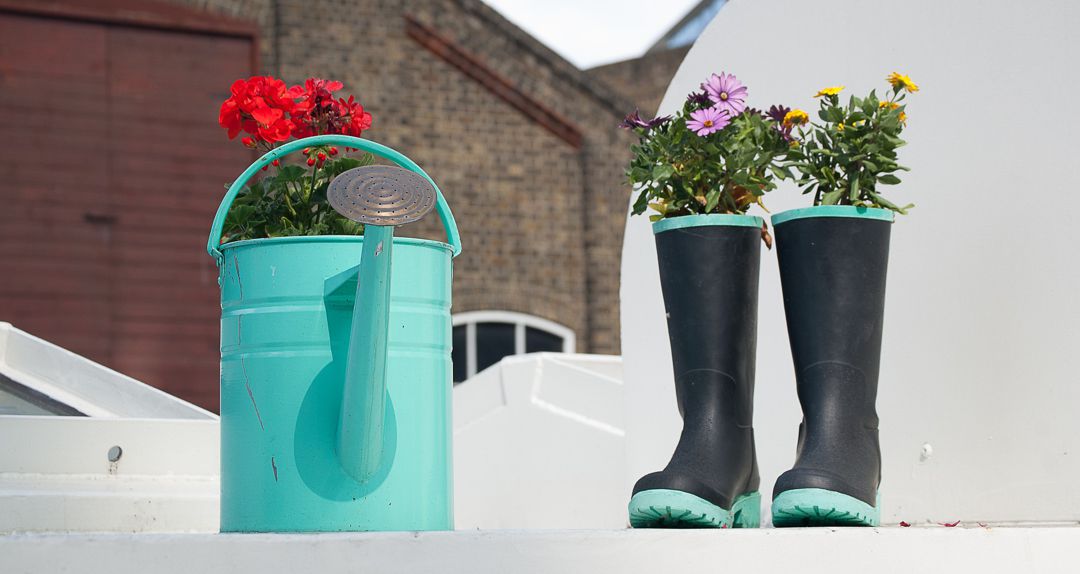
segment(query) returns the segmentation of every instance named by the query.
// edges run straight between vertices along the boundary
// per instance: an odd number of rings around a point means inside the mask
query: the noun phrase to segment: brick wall
[[[426,169],[442,187],[461,227],[465,252],[455,261],[454,312],[489,309],[525,312],[564,324],[576,332],[581,352],[619,353],[618,282],[624,218],[630,191],[622,173],[629,155],[629,136],[614,128],[631,105],[476,0],[172,0],[188,5],[256,21],[261,28],[260,51],[263,70],[295,83],[310,75],[340,79],[375,115],[375,126],[366,136],[404,152]],[[402,229],[402,234],[442,239],[436,217]],[[457,60],[435,52],[416,37],[419,29],[450,46]]]

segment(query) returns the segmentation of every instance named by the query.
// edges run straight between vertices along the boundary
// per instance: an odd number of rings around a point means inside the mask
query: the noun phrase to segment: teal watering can
[[[445,530],[453,528],[451,431],[451,261],[461,250],[457,227],[448,205],[429,176],[407,157],[381,144],[349,136],[317,136],[288,143],[258,158],[229,188],[215,216],[207,248],[218,264],[221,293],[221,532]],[[219,244],[228,208],[250,177],[277,158],[313,145],[338,145],[361,149],[387,159],[403,169],[380,166],[351,170],[331,183],[330,199],[336,209],[360,221],[362,192],[404,185],[414,192],[415,206],[401,217],[366,220],[365,236],[312,236],[259,239]],[[414,221],[433,205],[442,221],[448,242],[393,237],[393,226]],[[371,205],[390,203],[376,197]]]

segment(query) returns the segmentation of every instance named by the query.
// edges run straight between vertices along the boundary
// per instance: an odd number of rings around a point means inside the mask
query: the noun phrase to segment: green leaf
[[[826,193],[822,195],[821,200],[821,205],[834,205],[838,203],[843,194],[843,189],[837,189]]]
[[[374,156],[368,152],[355,157],[343,157],[327,162],[325,172],[329,174],[328,180],[344,172],[355,168],[370,165],[374,162]]]
[[[864,114],[868,116],[873,116],[877,110],[879,102],[874,92],[871,92],[870,96],[863,101],[861,108]]]
[[[645,169],[639,166],[635,166],[629,170],[628,174],[631,182],[638,183],[643,182],[647,180],[649,176],[649,172]]]
[[[633,206],[632,211],[633,215],[639,215],[645,211],[647,207],[648,201],[648,190],[642,190],[638,196]]]
[[[894,175],[890,174],[885,174],[877,177],[878,181],[884,184],[889,185],[895,185],[901,183],[900,179]]]
[[[653,180],[661,180],[670,178],[674,173],[674,168],[670,165],[662,164],[664,165],[658,165],[653,168],[651,176]]]
[[[902,214],[906,214],[906,210],[915,206],[909,205],[902,208],[894,204],[878,194],[870,192],[869,195],[872,201],[879,206],[898,212]]]
[[[707,213],[711,212],[716,206],[719,202],[721,193],[721,189],[714,189],[706,194],[706,198],[705,211]]]
[[[297,165],[288,164],[280,166],[274,179],[278,182],[286,183],[287,182],[295,182],[308,175],[308,170]]]

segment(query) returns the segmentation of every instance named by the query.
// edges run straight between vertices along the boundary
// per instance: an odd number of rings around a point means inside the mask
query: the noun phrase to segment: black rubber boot
[[[760,228],[746,225],[708,225],[661,231],[655,235],[672,353],[677,401],[683,424],[681,437],[669,464],[661,471],[646,475],[637,482],[629,508],[631,525],[636,528],[757,527],[760,521],[759,481],[752,424],[755,364],[758,286],[761,243]]]
[[[883,210],[856,210],[851,206],[851,217],[802,217],[783,221],[784,213],[773,218],[787,323],[803,420],[800,426],[795,466],[779,477],[773,491],[772,517],[774,526],[878,525],[880,514],[878,490],[882,473],[876,406],[891,216]]]

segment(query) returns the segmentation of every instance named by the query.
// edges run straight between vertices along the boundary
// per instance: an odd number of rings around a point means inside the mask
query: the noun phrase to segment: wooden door
[[[109,363],[111,347],[110,258],[112,208],[107,138],[110,130],[109,116],[107,31],[104,26],[0,14],[0,319],[98,361]]]
[[[214,263],[205,252],[206,235],[225,186],[250,162],[253,156],[216,125],[218,109],[233,80],[251,75],[254,43],[251,37],[0,12],[0,221],[0,319],[207,408],[217,410],[219,309]]]

